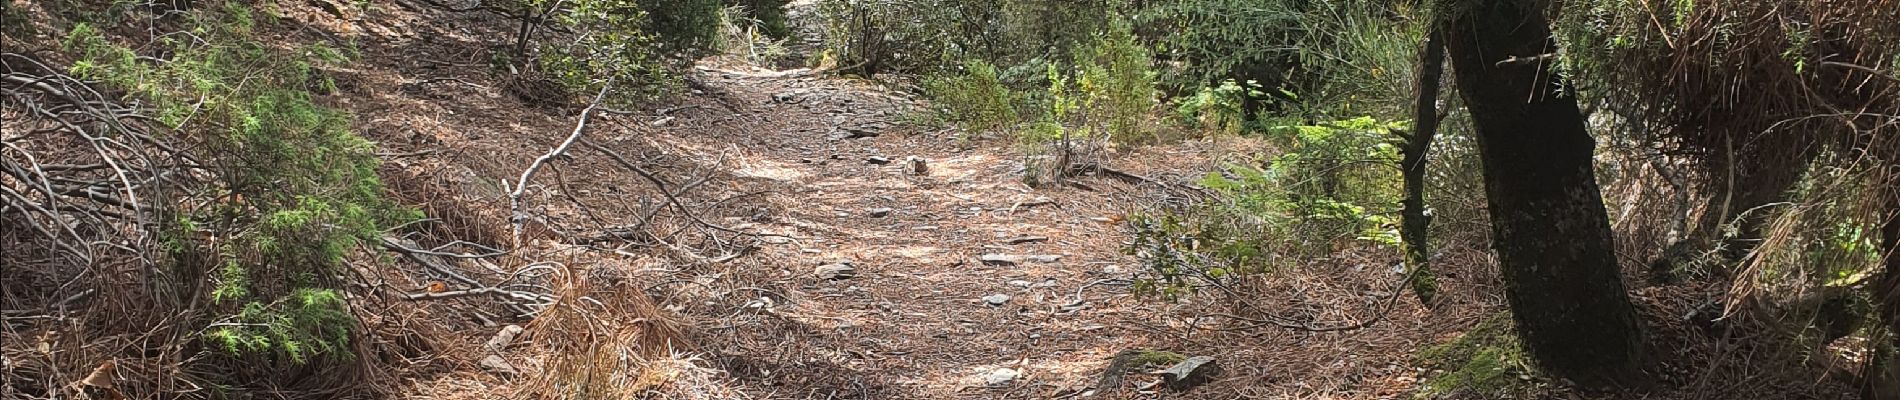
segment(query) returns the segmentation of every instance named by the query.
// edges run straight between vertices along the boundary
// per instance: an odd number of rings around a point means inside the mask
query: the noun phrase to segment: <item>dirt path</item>
[[[528,194],[531,214],[563,232],[528,244],[528,254],[565,258],[584,268],[613,290],[641,290],[686,327],[687,348],[673,349],[696,365],[694,398],[819,399],[1021,399],[1084,398],[1116,352],[1140,347],[1216,357],[1225,373],[1191,392],[1135,389],[1159,378],[1135,373],[1108,398],[1215,398],[1412,399],[1424,379],[1443,374],[1419,359],[1419,351],[1446,342],[1502,310],[1493,260],[1480,248],[1450,252],[1440,261],[1443,296],[1435,310],[1404,297],[1386,314],[1381,306],[1400,293],[1390,249],[1345,246],[1334,254],[1296,261],[1298,266],[1232,279],[1255,308],[1242,310],[1218,296],[1192,296],[1178,304],[1134,297],[1126,284],[1143,267],[1122,251],[1127,235],[1117,218],[1177,200],[1165,189],[1096,177],[1080,178],[1085,187],[1029,188],[1022,183],[1023,158],[1007,138],[959,139],[959,132],[913,123],[917,101],[869,82],[800,72],[701,68],[691,73],[692,89],[648,109],[599,116],[588,138],[646,165],[675,183],[710,176],[712,181],[687,194],[701,218],[732,229],[776,235],[739,254],[700,254],[651,242],[575,245],[571,239],[598,227],[626,226],[657,204],[649,185],[596,152],[580,151],[553,165]],[[400,155],[387,163],[424,187],[438,186],[460,200],[429,204],[430,190],[407,202],[425,204],[449,226],[478,226],[441,235],[495,243],[507,234],[478,229],[506,219],[505,196],[498,188],[572,129],[572,113],[522,108],[493,85],[410,85],[416,78],[457,72],[395,64],[359,74],[347,92],[385,151]],[[1257,139],[1225,137],[1182,141],[1119,152],[1110,162],[1117,168],[1177,185],[1228,163],[1259,163],[1258,154],[1270,154]],[[486,353],[459,351],[466,363],[416,386],[414,398],[501,398],[529,380],[488,373],[472,363]],[[1209,317],[1218,313],[1262,315],[1321,326],[1379,319],[1363,330],[1307,332]],[[496,328],[464,321],[462,349],[478,347]],[[560,356],[516,349],[508,360],[531,366]],[[816,269],[843,261],[856,269],[853,277],[829,280]],[[983,263],[986,254],[1048,257],[1047,262]],[[466,315],[469,305],[430,304],[441,315]],[[380,96],[366,87],[405,87],[399,96]],[[928,173],[909,171],[910,157],[922,158]]]
[[[1130,259],[1119,252],[1121,235],[1112,220],[1124,212],[1114,194],[1130,191],[1107,182],[1089,182],[1099,190],[1033,191],[1021,182],[1022,159],[998,144],[967,145],[947,131],[922,131],[904,121],[912,102],[858,82],[782,73],[704,70],[702,83],[722,102],[701,114],[681,115],[687,125],[669,131],[700,131],[673,138],[680,147],[713,149],[726,144],[739,176],[770,181],[769,201],[783,213],[756,226],[763,231],[797,237],[798,241],[769,246],[759,256],[772,271],[753,278],[777,287],[764,294],[771,308],[712,333],[734,345],[720,350],[734,376],[763,386],[754,391],[803,390],[809,393],[778,393],[772,397],[947,398],[1045,397],[1075,390],[1117,350],[1139,345],[1124,319],[1150,312],[1123,300]],[[841,261],[856,267],[855,278],[824,279],[813,268]],[[981,262],[980,255],[1030,256],[1016,262]],[[912,157],[920,159],[927,172],[915,172]],[[716,116],[718,106],[732,107],[730,115]]]
[[[1410,353],[1476,321],[1470,315],[1436,316],[1407,300],[1382,324],[1357,332],[1316,334],[1272,329],[1230,329],[1233,322],[1204,317],[1212,312],[1236,312],[1216,302],[1191,299],[1180,304],[1134,298],[1125,283],[1142,268],[1122,250],[1127,236],[1117,217],[1177,201],[1169,190],[1096,177],[1078,179],[1085,187],[1033,188],[1023,185],[1023,158],[1010,138],[959,139],[960,132],[913,123],[919,103],[905,94],[864,81],[795,71],[723,70],[708,66],[688,73],[691,88],[647,107],[597,115],[586,136],[677,186],[709,178],[682,196],[699,217],[731,229],[780,235],[747,250],[742,242],[706,243],[706,236],[661,234],[669,241],[580,241],[607,228],[633,226],[663,204],[650,184],[598,151],[580,148],[556,160],[525,190],[526,215],[554,232],[519,242],[504,269],[541,261],[567,261],[607,291],[640,290],[685,327],[683,357],[700,359],[716,392],[772,399],[1066,398],[1087,390],[1118,351],[1142,347],[1218,357],[1226,374],[1185,395],[1163,391],[1143,397],[1220,398],[1383,398],[1405,394],[1415,386]],[[383,175],[399,199],[438,219],[424,236],[508,246],[509,189],[527,165],[571,133],[578,108],[533,106],[519,101],[486,63],[485,38],[509,37],[511,25],[485,14],[380,8],[374,19],[336,21],[313,9],[300,13],[369,42],[362,69],[338,70],[338,105],[356,112],[361,131],[386,154]],[[1303,262],[1301,267],[1240,281],[1268,313],[1301,321],[1334,322],[1367,318],[1394,293],[1387,252],[1362,252]],[[457,301],[420,305],[463,337],[439,353],[454,354],[448,373],[417,384],[418,398],[501,398],[533,380],[486,373],[477,363],[496,327],[474,313],[487,305]],[[1257,164],[1265,146],[1258,138],[1216,137],[1114,151],[1108,165],[1161,181],[1185,183],[1229,163]],[[1489,304],[1485,281],[1446,276],[1447,303]],[[424,287],[432,277],[420,267],[396,265],[383,272],[404,287]],[[529,368],[560,357],[518,347],[503,356]],[[814,269],[840,260],[855,266],[855,277],[833,280],[820,277]],[[998,266],[978,261],[983,254],[1060,257]],[[924,159],[927,174],[906,171],[908,156]],[[1158,378],[1130,375],[1130,383],[1151,383]],[[680,215],[668,210],[663,217],[678,227]],[[487,274],[472,265],[463,273]]]

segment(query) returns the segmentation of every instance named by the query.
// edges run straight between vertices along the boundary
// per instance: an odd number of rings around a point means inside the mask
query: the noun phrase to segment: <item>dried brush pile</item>
[[[1798,180],[1810,161],[1828,151],[1863,152],[1892,164],[1900,151],[1891,137],[1900,127],[1900,35],[1900,7],[1888,0],[1789,0],[1734,2],[1707,0],[1660,2],[1640,0],[1567,1],[1558,13],[1567,44],[1565,63],[1587,79],[1581,90],[1605,97],[1619,121],[1649,127],[1638,133],[1646,141],[1665,144],[1666,150],[1700,162],[1708,184],[1725,191],[1731,176],[1737,189],[1727,216],[1775,201]]]
[[[1900,130],[1900,23],[1900,5],[1890,0],[1653,1],[1641,0],[1563,1],[1556,16],[1565,45],[1564,64],[1580,79],[1578,90],[1595,98],[1632,143],[1645,143],[1661,155],[1659,166],[1690,165],[1687,184],[1702,200],[1692,232],[1663,255],[1667,258],[1700,259],[1703,274],[1726,280],[1722,314],[1743,313],[1772,325],[1798,327],[1786,336],[1809,345],[1791,346],[1802,355],[1838,338],[1853,335],[1874,343],[1890,334],[1861,321],[1884,319],[1900,327],[1900,280],[1894,279],[1895,222],[1900,210]]]

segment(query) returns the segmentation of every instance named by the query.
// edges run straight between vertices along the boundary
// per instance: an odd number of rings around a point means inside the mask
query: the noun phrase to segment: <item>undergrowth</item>
[[[1224,171],[1207,173],[1198,183],[1216,194],[1215,199],[1184,209],[1130,218],[1134,238],[1128,251],[1141,259],[1151,277],[1137,286],[1141,291],[1175,297],[1207,280],[1227,279],[1233,275],[1267,273],[1300,261],[1359,246],[1395,249],[1400,247],[1395,206],[1400,195],[1395,168],[1397,150],[1386,141],[1385,130],[1395,125],[1365,117],[1317,125],[1270,127],[1284,152],[1263,161],[1261,166],[1231,164]]]
[[[1510,325],[1511,320],[1508,314],[1500,313],[1487,319],[1458,337],[1447,342],[1423,349],[1416,356],[1422,366],[1432,369],[1431,376],[1425,379],[1415,398],[1428,399],[1450,396],[1461,398],[1513,398],[1528,395],[1532,386],[1542,379],[1530,363],[1530,359],[1523,352]]]
[[[322,68],[350,61],[350,52],[320,44],[284,50],[259,45],[252,35],[260,22],[252,9],[238,2],[211,4],[181,17],[187,34],[161,36],[154,44],[165,59],[146,58],[129,46],[112,41],[95,25],[81,22],[70,29],[61,46],[79,57],[68,70],[76,77],[99,81],[145,100],[160,123],[186,141],[202,144],[198,153],[212,173],[204,176],[206,188],[186,198],[160,204],[170,216],[163,226],[168,271],[187,296],[206,295],[215,311],[201,322],[210,348],[224,350],[228,357],[280,359],[302,364],[313,357],[350,358],[347,347],[356,325],[338,281],[343,259],[359,241],[376,237],[382,228],[416,216],[384,198],[372,144],[350,131],[350,115],[318,103],[313,92],[329,92],[335,87]],[[207,278],[211,284],[198,294],[188,290]]]

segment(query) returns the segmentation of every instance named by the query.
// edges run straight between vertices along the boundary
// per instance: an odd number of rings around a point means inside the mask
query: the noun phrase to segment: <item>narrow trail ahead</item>
[[[755,226],[762,231],[800,238],[796,242],[769,246],[760,257],[781,268],[758,277],[779,287],[766,296],[773,308],[753,322],[769,327],[763,330],[740,322],[721,335],[737,346],[718,350],[731,358],[733,375],[811,393],[784,393],[794,397],[939,398],[1043,397],[1077,389],[1117,351],[1141,344],[1128,319],[1152,312],[1124,299],[1131,260],[1120,252],[1119,219],[1139,190],[1104,181],[1089,181],[1097,190],[1036,191],[1022,184],[1022,158],[995,144],[968,145],[946,131],[922,132],[904,121],[912,102],[859,82],[786,73],[701,70],[705,90],[721,101],[704,107],[704,114],[684,114],[678,137],[680,147],[732,152],[733,175],[762,181],[775,189],[767,198],[781,213]],[[855,277],[829,280],[815,269],[836,262],[855,266]],[[982,261],[989,254],[1012,259]]]
[[[687,271],[665,279],[701,282],[661,296],[674,309],[703,320],[696,336],[742,391],[770,398],[1063,398],[1089,393],[1116,352],[1141,347],[1220,357],[1227,374],[1189,396],[1280,396],[1316,393],[1389,395],[1406,391],[1414,377],[1405,360],[1434,332],[1466,322],[1463,317],[1432,321],[1410,303],[1390,315],[1395,321],[1350,333],[1309,333],[1268,328],[1233,331],[1206,330],[1232,321],[1183,317],[1206,312],[1179,312],[1179,307],[1208,307],[1135,298],[1127,286],[1140,266],[1125,251],[1125,215],[1179,200],[1182,189],[1088,175],[1060,188],[1030,188],[1023,183],[1023,158],[1006,139],[958,139],[962,133],[915,124],[917,102],[867,82],[799,72],[733,71],[702,67],[696,73],[694,94],[646,124],[657,147],[676,149],[723,168],[741,182],[739,191],[764,191],[761,209],[749,217],[725,217],[732,226],[798,238],[773,241],[724,267]],[[1255,302],[1312,323],[1366,319],[1391,295],[1395,279],[1381,261],[1347,255],[1312,262],[1310,267],[1249,284],[1262,293],[1288,293]],[[1222,163],[1247,162],[1259,150],[1257,141],[1218,139],[1149,147],[1114,161],[1117,167],[1161,182],[1186,182]],[[818,269],[841,262],[855,267],[855,277],[837,279]],[[919,174],[910,158],[920,159],[926,171]]]
[[[1182,185],[1227,165],[1257,165],[1270,150],[1262,139],[1226,136],[1179,141],[1102,154],[1104,164],[1169,186],[1096,176],[1077,177],[1071,186],[1032,188],[1024,185],[1024,157],[1013,140],[920,124],[923,102],[874,82],[805,71],[776,71],[722,66],[711,60],[686,73],[688,87],[657,104],[595,115],[585,137],[668,180],[703,220],[734,230],[771,234],[756,244],[679,233],[677,224],[655,237],[590,243],[584,238],[615,227],[635,226],[665,204],[648,182],[588,145],[557,158],[526,190],[524,211],[553,231],[518,243],[519,264],[565,259],[611,290],[640,290],[687,329],[681,336],[717,381],[715,390],[771,399],[1069,398],[1091,389],[1119,351],[1142,348],[1218,357],[1225,374],[1190,393],[1162,391],[1142,397],[1227,398],[1383,398],[1409,393],[1420,374],[1411,368],[1413,351],[1476,323],[1477,314],[1437,315],[1406,300],[1379,324],[1353,332],[1312,333],[1273,328],[1244,329],[1211,313],[1249,313],[1197,298],[1177,303],[1135,298],[1127,284],[1143,268],[1124,249],[1126,215],[1196,197]],[[386,177],[401,200],[443,220],[438,236],[494,244],[509,243],[509,188],[532,161],[558,146],[575,125],[576,108],[532,106],[505,89],[482,60],[482,38],[508,35],[484,15],[398,12],[385,18],[329,22],[370,36],[364,68],[338,72],[340,105],[357,114],[360,131],[380,144]],[[1263,313],[1314,324],[1372,319],[1395,293],[1390,252],[1364,251],[1299,262],[1301,267],[1236,281]],[[479,386],[508,387],[521,382],[480,372],[473,355],[463,372],[420,385],[424,397],[441,398]],[[1447,303],[1489,304],[1485,280],[1446,276]],[[821,277],[819,267],[841,262],[856,268],[853,278]],[[1133,373],[1117,391],[1127,395],[1160,378]],[[470,325],[466,346],[479,349],[495,327]],[[504,355],[526,366],[546,361],[550,355],[519,351]],[[465,316],[468,305],[427,304],[443,316]],[[419,286],[428,274],[406,266],[397,277]],[[984,255],[1022,257],[1014,262],[982,262]],[[923,160],[924,174],[912,170],[911,157]]]

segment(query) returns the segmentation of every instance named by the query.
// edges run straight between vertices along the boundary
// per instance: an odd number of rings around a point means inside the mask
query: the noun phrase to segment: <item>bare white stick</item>
[[[520,199],[534,173],[538,171],[546,162],[565,153],[571,145],[581,138],[589,118],[593,112],[602,102],[606,93],[611,89],[613,83],[611,79],[602,86],[598,94],[582,112],[572,133],[559,145],[531,163],[519,178],[510,195],[512,236],[516,246],[519,247],[524,223],[527,217],[522,208]]]

